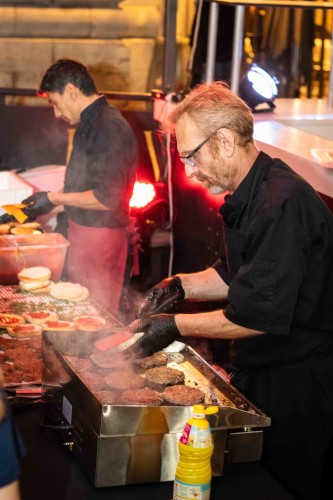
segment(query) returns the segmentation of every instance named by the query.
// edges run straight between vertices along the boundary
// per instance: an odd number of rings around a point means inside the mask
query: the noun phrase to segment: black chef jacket
[[[273,159],[261,152],[250,171],[233,195],[228,196],[221,210],[224,226],[224,240],[221,251],[221,258],[214,266],[229,287],[228,303],[225,316],[231,321],[245,327],[270,333],[265,335],[233,342],[232,361],[241,366],[253,366],[297,362],[309,355],[322,354],[328,349],[332,349],[333,337],[333,216],[321,199],[311,186],[280,160]]]
[[[280,160],[273,159],[261,152],[247,175],[234,193],[228,196],[221,210],[224,227],[224,234],[220,260],[213,266],[229,286],[228,301],[225,312],[228,319],[239,325],[266,332],[264,335],[233,341],[230,350],[230,359],[236,369],[232,381],[246,396],[272,419],[272,425],[264,439],[263,460],[274,474],[300,498],[319,499],[322,468],[328,444],[333,435],[333,216],[311,186]]]
[[[127,122],[116,108],[109,105],[105,97],[102,96],[84,109],[80,116],[80,122],[74,134],[72,154],[66,170],[64,192],[81,192],[93,190],[96,199],[109,208],[109,210],[85,210],[75,207],[65,207],[66,211],[71,219],[78,224],[85,226],[114,228],[125,227],[129,224],[129,203],[135,180],[137,156],[137,146],[134,133]]]

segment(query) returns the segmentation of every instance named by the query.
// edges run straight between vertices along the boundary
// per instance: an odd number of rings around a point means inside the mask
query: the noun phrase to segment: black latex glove
[[[144,299],[137,317],[142,318],[149,315],[159,313],[172,312],[176,304],[184,299],[185,295],[181,280],[178,276],[175,275],[162,281],[150,289],[147,293]]]
[[[139,332],[144,332],[144,334],[135,344],[132,348],[136,356],[140,357],[149,356],[156,352],[161,350],[166,347],[174,341],[180,339],[181,337],[180,333],[176,325],[174,314],[159,314],[144,318],[140,320],[136,320],[128,326],[129,330],[134,333]]]
[[[52,210],[55,206],[50,200],[46,191],[41,191],[35,193],[24,200],[21,201],[28,206],[21,210],[27,215],[29,220],[35,220],[38,216],[46,214]]]
[[[17,222],[16,218],[12,215],[9,215],[7,212],[0,217],[0,224],[7,224],[11,222]]]

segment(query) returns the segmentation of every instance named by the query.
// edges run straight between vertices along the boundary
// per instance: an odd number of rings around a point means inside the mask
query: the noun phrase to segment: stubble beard
[[[208,176],[200,172],[199,171],[196,175],[197,178],[211,194],[215,195],[219,195],[228,191],[233,191],[234,185],[233,187],[232,177],[230,174],[230,168],[226,165],[221,166],[221,160],[216,160],[211,162],[210,169],[212,175]]]

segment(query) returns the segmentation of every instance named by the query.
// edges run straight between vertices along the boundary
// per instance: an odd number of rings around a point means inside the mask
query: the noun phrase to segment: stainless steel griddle
[[[46,415],[49,421],[62,429],[64,441],[69,447],[94,485],[98,487],[174,480],[178,456],[178,440],[185,424],[191,413],[191,407],[181,406],[144,406],[109,404],[101,404],[90,388],[86,385],[67,360],[66,355],[87,358],[94,352],[93,344],[97,337],[97,332],[43,332],[43,359],[44,363],[42,389]],[[252,461],[261,459],[263,428],[270,425],[270,419],[249,401],[205,361],[194,349],[187,347],[179,354],[169,354],[168,366],[184,371],[186,385],[199,388],[205,392],[205,404],[213,404],[219,407],[218,413],[209,417],[215,445],[212,461],[213,475],[222,475],[225,460],[232,462]]]

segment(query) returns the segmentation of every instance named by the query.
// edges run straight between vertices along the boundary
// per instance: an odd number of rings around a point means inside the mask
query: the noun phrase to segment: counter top
[[[333,151],[333,110],[328,110],[327,101],[323,99],[286,99],[275,99],[276,108],[271,112],[254,113],[254,138],[259,149],[274,157],[280,158],[302,176],[319,192],[333,198],[333,168],[322,165],[311,153],[311,149],[328,149]]]

